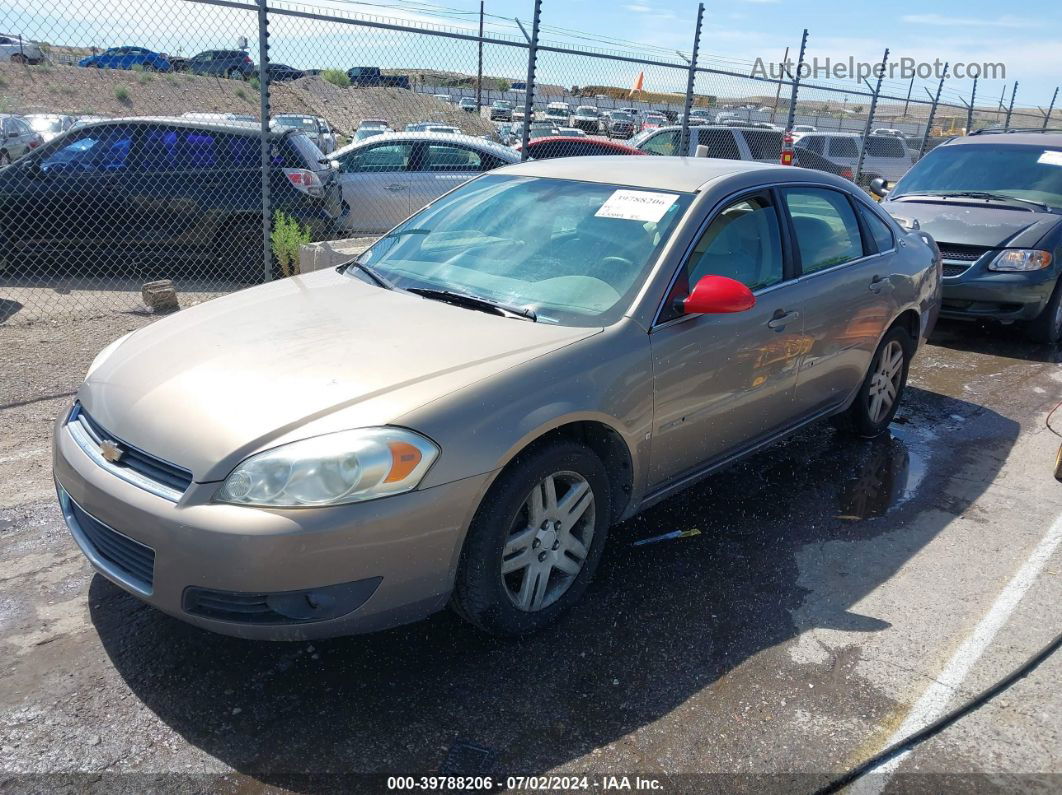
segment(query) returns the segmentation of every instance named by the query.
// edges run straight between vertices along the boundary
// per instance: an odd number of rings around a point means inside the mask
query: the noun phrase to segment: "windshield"
[[[507,101],[495,101],[492,106],[495,108],[504,109],[512,109],[512,103]]]
[[[615,111],[611,114],[611,118],[615,121],[630,121],[631,119],[630,114],[623,112]]]
[[[28,119],[30,125],[33,130],[39,132],[61,132],[63,128],[61,118],[34,117]]]
[[[311,117],[293,116],[277,116],[276,122],[281,125],[313,132],[317,133],[317,123],[315,119]]]
[[[596,108],[591,107],[587,106],[581,106],[577,108],[576,113],[577,115],[588,116],[597,116],[597,112]]]
[[[468,183],[420,211],[364,252],[358,260],[399,287],[449,290],[535,310],[539,322],[578,326],[602,326],[618,321],[644,281],[655,259],[693,198],[690,194],[632,189],[616,185],[516,176],[488,175]],[[354,278],[363,278],[359,269],[346,271]]]
[[[967,191],[986,192],[1043,203],[1055,209],[1062,209],[1062,150],[1053,150],[1038,146],[1001,144],[943,145],[933,150],[912,167],[890,194],[890,198],[921,194],[944,195]]]

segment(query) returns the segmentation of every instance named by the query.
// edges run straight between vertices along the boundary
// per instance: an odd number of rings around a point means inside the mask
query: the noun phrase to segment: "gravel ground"
[[[605,789],[610,774],[658,780],[664,791],[809,791],[883,747],[1062,514],[1062,487],[1049,475],[1058,442],[1043,422],[1062,391],[1058,349],[1032,348],[1011,331],[945,325],[915,363],[909,392],[889,438],[857,443],[822,427],[810,429],[615,528],[599,576],[581,605],[555,627],[523,641],[485,639],[448,613],[380,634],[314,643],[253,643],[208,634],[160,614],[91,572],[62,524],[51,491],[47,446],[51,425],[99,347],[151,318],[126,314],[71,323],[0,327],[5,363],[0,381],[0,630],[0,786],[13,791],[72,789],[260,792],[383,789],[386,781],[368,774],[431,774],[443,769],[501,775],[586,774],[589,788]],[[1054,657],[1003,696],[915,751],[892,779],[871,779],[869,791],[1058,791],[1062,782],[1062,667]],[[1062,555],[1056,549],[998,633],[947,698],[954,706],[1023,661],[1057,633],[1062,592]],[[482,769],[469,749],[448,769],[446,757],[459,740],[487,749]],[[633,541],[673,530],[700,531],[679,541],[634,547]]]

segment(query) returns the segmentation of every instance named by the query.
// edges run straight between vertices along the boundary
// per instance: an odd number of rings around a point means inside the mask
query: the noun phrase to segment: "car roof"
[[[107,124],[163,124],[191,128],[233,132],[260,132],[261,126],[257,121],[253,122],[226,120],[211,120],[170,116],[138,116],[136,117],[94,118],[83,122],[81,129],[93,126],[101,126]],[[295,129],[283,126],[279,128],[271,128],[270,135],[277,138],[299,133]]]
[[[538,146],[542,144],[550,142],[573,143],[584,145],[598,146],[619,151],[631,152],[635,152],[639,154],[648,154],[640,150],[625,144],[613,141],[596,139],[585,136],[560,135],[558,136],[548,136],[534,139],[529,142],[529,146]]]
[[[712,180],[731,175],[756,171],[764,171],[765,181],[813,180],[834,184],[832,174],[796,167],[737,160],[662,156],[638,157],[616,155],[603,156],[567,157],[528,161],[500,168],[491,173],[499,173],[609,184],[621,184],[637,188],[689,192],[696,192]]]
[[[385,141],[392,141],[399,142],[406,141],[445,142],[469,145],[506,159],[512,159],[517,155],[511,148],[480,137],[462,134],[431,132],[388,132],[379,134],[358,142],[352,143],[335,151],[331,156],[342,155],[349,151],[371,145],[375,146]]]
[[[940,145],[978,145],[989,144],[1024,145],[1040,147],[1062,147],[1062,133],[1007,133],[1001,132],[997,133],[957,137],[943,143]]]

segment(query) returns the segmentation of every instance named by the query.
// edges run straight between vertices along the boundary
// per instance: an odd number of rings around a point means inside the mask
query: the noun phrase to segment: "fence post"
[[[801,73],[804,59],[808,34],[808,29],[803,30],[796,71],[793,77],[790,104],[785,131],[791,132],[795,122],[796,106]]]
[[[533,103],[536,74],[536,66],[541,10],[541,0],[535,0],[534,5],[532,29],[528,52],[528,65],[527,78],[525,86],[524,115],[521,136],[522,141],[521,148],[521,161],[527,160],[530,126],[533,116]]]
[[[877,80],[872,94],[858,159],[853,177],[853,181],[859,184],[865,157],[882,82],[883,76],[887,67],[889,49],[886,47]]]
[[[943,72],[939,82],[937,91],[933,99],[919,151],[919,160],[925,154],[937,107],[944,82],[946,78],[949,64],[945,62]]]
[[[1009,129],[1012,116],[1016,93],[1018,85],[1018,81],[1015,81],[1012,88],[1011,98],[1010,101],[1005,118],[1004,125],[1004,129]]]
[[[264,282],[272,281],[271,233],[272,229],[271,190],[271,161],[269,88],[268,19],[267,0],[257,0],[258,10],[259,50],[259,63],[260,135],[260,150],[261,176],[263,255]]]
[[[689,116],[692,105],[700,36],[701,31],[704,7],[704,3],[698,3],[697,18],[689,68],[680,136],[681,146],[680,155],[688,156],[690,147],[689,128]]]
[[[1050,119],[1058,94],[1060,88],[1056,87],[1050,104],[1045,116],[1042,129],[1048,129]]]
[[[974,77],[973,82],[970,101],[968,106],[966,130],[965,132],[968,136],[972,132],[973,126],[973,117],[976,100],[976,94],[978,78]]]
[[[483,46],[484,24],[484,0],[481,0],[479,14],[479,31],[477,75],[476,90],[477,116],[480,112],[482,88],[483,62]]]

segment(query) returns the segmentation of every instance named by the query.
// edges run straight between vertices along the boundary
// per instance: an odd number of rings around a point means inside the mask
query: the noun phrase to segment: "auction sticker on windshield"
[[[1038,159],[1039,163],[1049,164],[1058,166],[1062,166],[1062,151],[1045,150]]]
[[[678,197],[674,194],[622,189],[614,192],[595,213],[595,217],[611,218],[645,222],[658,222]]]

